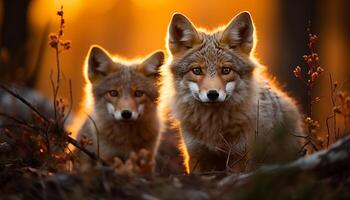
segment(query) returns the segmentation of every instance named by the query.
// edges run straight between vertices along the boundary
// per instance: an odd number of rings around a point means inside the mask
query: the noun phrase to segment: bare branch
[[[107,162],[106,162],[96,155],[95,153],[91,152],[79,144],[79,142],[78,142],[74,139],[69,136],[66,136],[67,142],[71,144],[83,152],[87,155],[93,160],[95,161],[99,161],[101,163],[105,166],[108,166]]]
[[[1,88],[13,96],[27,106],[33,111],[41,118],[47,122],[49,123],[50,121],[43,115],[30,103],[25,99],[19,95],[15,92],[11,90],[4,85],[0,83],[0,88]]]
[[[96,132],[97,140],[97,154],[99,157],[100,153],[100,134],[95,121],[94,120],[88,113],[87,115],[88,117],[91,122],[92,122]]]

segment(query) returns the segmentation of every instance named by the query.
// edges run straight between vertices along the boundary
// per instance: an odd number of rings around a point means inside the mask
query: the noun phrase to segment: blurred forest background
[[[73,110],[78,111],[80,102],[83,96],[83,88],[84,82],[82,74],[83,62],[91,44],[98,44],[111,52],[127,58],[142,56],[158,49],[164,49],[167,26],[174,12],[180,12],[186,15],[198,26],[210,29],[227,23],[240,11],[247,10],[251,13],[256,26],[258,40],[256,54],[262,64],[266,65],[270,71],[277,79],[300,103],[305,113],[307,93],[304,84],[296,80],[293,73],[295,66],[304,64],[302,57],[307,51],[307,29],[310,20],[312,31],[318,35],[320,39],[318,48],[322,66],[326,71],[317,87],[321,101],[316,107],[318,114],[316,118],[324,129],[324,120],[332,111],[329,94],[330,86],[328,72],[332,73],[333,79],[344,85],[344,89],[349,91],[350,85],[349,55],[350,49],[350,14],[347,10],[350,6],[350,1],[342,0],[307,0],[282,1],[276,0],[261,1],[257,0],[221,0],[213,1],[191,0],[182,1],[176,0],[39,0],[0,0],[0,81],[10,83],[15,82],[24,84],[29,87],[36,88],[47,96],[52,96],[52,90],[49,77],[50,69],[55,67],[55,52],[49,49],[47,34],[58,29],[55,13],[63,3],[66,18],[65,38],[72,41],[72,49],[61,54],[62,70],[66,81],[62,81],[61,94],[65,99],[69,97],[68,79],[72,79],[74,100]]]

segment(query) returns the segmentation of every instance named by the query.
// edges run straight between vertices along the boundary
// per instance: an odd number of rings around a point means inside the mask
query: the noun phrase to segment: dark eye
[[[134,93],[135,97],[142,97],[144,94],[144,92],[140,90],[136,90]]]
[[[117,97],[119,94],[118,95],[118,91],[115,90],[111,90],[108,92],[109,96],[113,97]]]
[[[191,70],[193,74],[197,75],[201,75],[202,73],[202,69],[198,67],[194,67],[196,68],[192,68]]]
[[[232,70],[231,68],[227,67],[222,67],[221,72],[221,73],[225,75],[229,74]]]

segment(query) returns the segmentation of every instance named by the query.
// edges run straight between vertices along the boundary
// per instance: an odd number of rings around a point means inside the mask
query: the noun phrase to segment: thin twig
[[[53,71],[51,68],[50,73],[50,79],[53,95],[53,101],[54,113],[54,117],[56,124],[56,125],[58,131],[59,129],[58,125],[59,126],[57,123],[58,123],[57,112],[57,104],[56,106],[57,101],[56,92],[56,88],[53,78]]]
[[[38,127],[34,126],[30,124],[25,121],[18,119],[9,115],[5,113],[0,113],[0,118],[1,116],[9,119],[15,122],[20,125],[21,125],[30,129],[37,130],[38,130]]]
[[[66,122],[66,121],[69,117],[72,111],[73,105],[73,98],[72,83],[70,79],[69,81],[69,88],[70,104],[69,109],[63,121],[63,126]]]
[[[23,103],[39,116],[40,116],[40,118],[44,120],[48,123],[48,127],[46,128],[49,128],[52,123],[50,120],[49,120],[43,115],[33,106],[29,102],[19,95],[0,83],[0,88],[4,89],[7,92]],[[67,134],[66,139],[66,141],[74,146],[79,149],[86,154],[92,159],[96,161],[100,161],[103,165],[107,165],[107,163],[93,153],[83,147],[75,140],[69,136]],[[42,128],[29,125],[27,122],[19,120],[8,115],[3,113],[2,116],[5,116],[12,119],[17,122],[30,128],[36,130],[42,130],[45,134],[45,132],[48,132],[43,130],[42,129]]]
[[[247,148],[245,144],[245,150],[241,157],[238,159],[233,163],[231,163],[233,164],[229,167],[232,168],[247,156],[249,151],[248,152]]]
[[[336,114],[334,110],[334,108],[336,105],[334,97],[336,95],[334,94],[336,89],[334,85],[333,79],[331,73],[329,73],[330,85],[330,90],[331,100],[333,108],[333,133],[334,137],[335,137],[336,133],[337,126],[336,119]],[[327,149],[328,147],[329,141],[327,141]],[[335,143],[336,140],[334,140]],[[335,139],[337,138],[335,138],[333,138]]]
[[[197,160],[195,164],[192,168],[193,169],[190,169],[191,174],[194,170],[195,172],[195,170],[198,166],[199,164],[199,160]],[[192,159],[194,158],[189,158]]]
[[[290,132],[287,133],[295,137],[301,138],[308,139],[308,136],[300,135],[295,134]]]
[[[106,162],[95,154],[96,153],[91,152],[79,144],[79,142],[78,142],[74,139],[67,135],[66,137],[66,141],[74,146],[83,152],[91,158],[92,160],[101,162],[104,166],[108,166],[107,162]]]
[[[326,145],[327,149],[328,149],[330,141],[330,135],[329,122],[327,122],[331,119],[336,117],[337,116],[333,115],[326,118],[327,135],[326,136],[327,140],[326,144],[327,146]]]
[[[88,113],[87,115],[88,117],[91,122],[92,122],[96,132],[97,146],[97,155],[100,156],[100,134],[95,121]]]
[[[60,67],[59,52],[58,45],[57,46],[55,49],[56,53],[56,67],[57,73],[56,82],[56,86],[54,92],[54,98],[55,114],[55,118],[58,123],[58,121],[56,109],[58,108],[56,108],[57,106],[55,101],[57,101],[58,91],[59,93],[60,81],[60,76],[61,72]]]
[[[313,141],[314,140],[310,139],[310,143],[315,151],[318,151],[319,150],[316,145]]]
[[[19,95],[15,92],[11,90],[4,85],[0,83],[0,88],[1,88],[13,96],[17,99],[19,100],[33,111],[42,119],[49,123],[50,121],[35,108],[34,106],[21,96]]]
[[[231,155],[231,148],[229,148],[229,150],[226,161],[226,169],[229,169],[230,168],[229,164]]]
[[[308,140],[300,149],[298,152],[298,154],[299,154],[304,151],[304,149],[311,141],[312,140]]]

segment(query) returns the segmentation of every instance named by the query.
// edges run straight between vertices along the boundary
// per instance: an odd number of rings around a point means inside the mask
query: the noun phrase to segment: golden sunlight
[[[72,40],[72,48],[69,54],[65,54],[62,65],[63,73],[70,77],[75,77],[73,87],[76,102],[82,101],[83,92],[82,87],[84,83],[82,71],[84,60],[89,48],[93,44],[98,44],[104,47],[113,54],[117,54],[123,57],[132,58],[145,55],[158,49],[164,49],[165,44],[164,39],[166,34],[169,21],[174,12],[180,12],[188,16],[197,26],[210,29],[226,24],[240,11],[247,10],[251,12],[256,26],[258,30],[257,35],[260,39],[255,54],[268,64],[273,60],[272,48],[275,44],[276,33],[275,24],[278,22],[276,17],[277,13],[276,11],[278,4],[276,0],[270,0],[269,3],[259,4],[259,7],[255,6],[259,1],[247,2],[242,0],[233,2],[229,0],[224,0],[220,3],[214,2],[203,3],[199,0],[186,1],[164,0],[149,1],[133,0],[118,1],[110,0],[89,1],[89,4],[81,0],[64,1],[64,6],[66,17],[66,37]],[[33,2],[30,14],[30,20],[36,31],[32,33],[38,38],[47,23],[51,23],[50,30],[55,30],[56,26],[53,22],[53,15],[60,6],[63,1],[56,1],[38,0]],[[47,82],[47,76],[51,67],[47,67],[42,69],[38,85],[39,89],[50,95],[52,90]],[[49,53],[45,54],[43,66],[50,66],[53,54]],[[67,97],[68,91],[63,89],[61,94]],[[73,106],[76,112],[79,107],[77,103]]]
[[[350,1],[217,0],[213,1],[189,0],[0,0],[0,199],[236,199],[301,199],[310,198],[343,199],[350,196],[350,87],[349,58],[350,29],[348,25]]]

